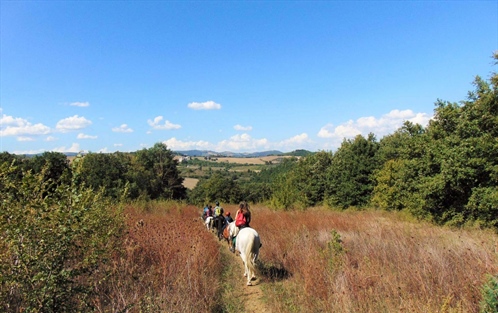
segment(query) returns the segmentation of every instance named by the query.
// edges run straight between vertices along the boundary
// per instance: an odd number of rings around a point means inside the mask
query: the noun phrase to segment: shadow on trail
[[[279,281],[284,280],[292,276],[292,273],[291,273],[281,265],[266,264],[259,260],[257,260],[257,262],[256,266],[259,272],[261,277],[263,277],[268,280],[273,281]]]

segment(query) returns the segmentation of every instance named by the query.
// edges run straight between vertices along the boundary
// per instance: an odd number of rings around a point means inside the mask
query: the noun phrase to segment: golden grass
[[[220,260],[219,246],[213,239],[212,234],[207,232],[200,220],[200,214],[194,206],[178,207],[173,205],[166,208],[158,204],[145,209],[130,206],[126,211],[129,231],[124,241],[124,252],[115,259],[115,275],[109,278],[102,293],[109,295],[95,304],[97,311],[125,312],[211,312],[221,297],[217,293],[220,287],[220,277],[214,269],[219,266]]]
[[[256,205],[251,208],[253,215],[251,226],[259,232],[263,244],[258,263],[260,286],[264,291],[267,304],[273,312],[479,312],[480,291],[487,274],[498,274],[498,236],[492,232],[477,230],[469,231],[437,227],[430,224],[408,221],[399,214],[373,211],[353,212],[336,212],[318,209],[296,212],[273,211],[265,207]],[[231,312],[241,308],[239,303],[233,301],[229,286],[235,283],[245,283],[240,276],[234,280],[225,275],[233,273],[219,249],[227,249],[226,245],[219,245],[216,237],[205,229],[200,219],[201,209],[190,206],[170,204],[166,208],[160,204],[149,205],[145,208],[131,207],[127,210],[129,229],[123,254],[115,259],[116,275],[109,279],[102,293],[108,295],[95,305],[103,311],[119,311],[128,307],[130,312]],[[236,212],[237,205],[224,205],[225,211]]]
[[[490,232],[453,230],[422,223],[412,223],[403,221],[392,214],[384,212],[330,212],[322,210],[303,212],[274,212],[264,208],[254,208],[252,226],[258,230],[262,239],[261,261],[289,274],[287,279],[272,279],[267,290],[269,299],[273,299],[273,311],[278,312],[287,312],[297,308],[299,312],[440,312],[443,306],[447,312],[478,312],[480,289],[487,273],[497,274],[498,268],[497,235]],[[342,239],[341,245],[345,252],[334,251],[333,230],[337,231]]]

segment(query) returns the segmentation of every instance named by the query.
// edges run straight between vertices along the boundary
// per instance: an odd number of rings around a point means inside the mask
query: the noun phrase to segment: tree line
[[[186,189],[183,185],[183,179],[180,174],[173,152],[163,144],[157,142],[152,148],[139,150],[133,153],[90,153],[83,156],[79,155],[70,163],[68,159],[63,153],[53,152],[47,152],[30,158],[4,152],[0,154],[0,164],[8,164],[16,168],[10,175],[14,175],[20,181],[25,172],[42,173],[44,181],[51,181],[55,186],[74,183],[88,187],[96,191],[101,191],[105,196],[116,199],[118,198],[152,200],[159,199],[186,199]]]

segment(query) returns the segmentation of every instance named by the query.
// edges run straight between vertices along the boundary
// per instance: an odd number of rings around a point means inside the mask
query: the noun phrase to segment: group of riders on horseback
[[[244,275],[247,279],[247,285],[252,286],[252,280],[256,279],[255,274],[255,263],[258,257],[260,249],[262,245],[259,235],[256,230],[250,227],[251,217],[251,211],[247,202],[241,202],[235,216],[235,221],[231,216],[230,212],[225,212],[220,206],[218,201],[214,209],[210,205],[206,205],[203,211],[202,217],[208,230],[216,228],[219,240],[225,238],[232,253],[237,250],[244,264]]]
[[[202,219],[209,222],[205,224],[208,228],[213,228],[217,229],[217,233],[219,240],[224,239],[224,233],[229,234],[226,238],[230,243],[230,251],[235,253],[235,247],[236,237],[240,229],[247,227],[250,227],[251,217],[251,212],[247,203],[248,202],[241,202],[235,216],[235,221],[232,217],[230,212],[225,213],[222,207],[221,208],[218,201],[217,201],[214,208],[210,205],[206,205],[203,210]],[[236,222],[234,227],[231,232],[225,231],[225,230],[231,222]]]

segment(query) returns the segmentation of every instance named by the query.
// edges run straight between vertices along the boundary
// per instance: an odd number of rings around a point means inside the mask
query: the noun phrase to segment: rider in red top
[[[235,222],[235,226],[237,226],[239,230],[246,227],[250,227],[251,215],[251,213],[249,209],[249,205],[245,202],[241,202],[239,205],[239,208],[236,214]],[[232,248],[230,249],[233,253],[235,250],[235,240],[232,240]],[[236,237],[235,235],[234,238]]]

